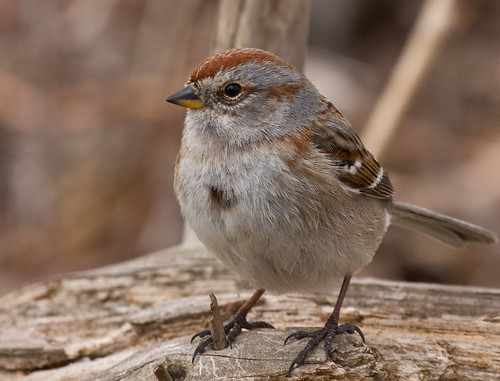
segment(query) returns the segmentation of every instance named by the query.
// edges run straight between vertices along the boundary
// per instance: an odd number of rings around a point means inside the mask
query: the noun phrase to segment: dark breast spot
[[[212,186],[208,186],[209,192],[209,197],[213,207],[221,209],[229,209],[233,207],[237,204],[237,200],[232,190],[222,190],[216,186],[210,185]]]

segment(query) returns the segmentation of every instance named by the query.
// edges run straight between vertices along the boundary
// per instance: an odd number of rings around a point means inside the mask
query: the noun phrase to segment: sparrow
[[[235,48],[208,57],[193,70],[184,88],[167,98],[168,102],[187,108],[182,139],[175,167],[174,188],[183,215],[202,243],[230,269],[258,288],[252,296],[232,317],[224,327],[230,344],[243,329],[274,328],[266,322],[248,322],[247,314],[266,290],[281,292],[316,293],[327,292],[341,283],[339,295],[331,315],[322,328],[312,332],[300,331],[292,333],[284,340],[309,338],[308,342],[291,363],[289,371],[303,363],[309,352],[322,342],[328,360],[335,335],[357,332],[364,339],[362,331],[354,323],[339,324],[340,310],[352,276],[371,261],[390,224],[412,229],[457,248],[469,243],[497,243],[496,234],[478,226],[393,199],[394,191],[387,172],[365,147],[349,123],[331,101],[325,98],[303,74],[275,55],[263,50],[246,48]],[[193,361],[212,341],[209,329],[192,336],[202,338],[193,354]]]

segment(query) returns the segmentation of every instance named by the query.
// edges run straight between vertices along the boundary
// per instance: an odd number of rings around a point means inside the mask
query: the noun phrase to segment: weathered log
[[[242,287],[237,276],[230,273],[202,248],[176,247],[131,261],[104,268],[42,280],[0,297],[0,380],[154,380],[164,371],[173,380],[237,380],[286,379],[288,365],[305,343],[294,341],[284,346],[283,341],[293,327],[320,327],[331,312],[336,290],[328,295],[303,296],[266,294],[248,318],[268,321],[276,326],[276,330],[262,329],[244,333],[236,339],[232,347],[217,351],[210,349],[190,364],[194,346],[189,339],[192,334],[207,326],[210,292],[217,293],[222,317],[226,320],[251,293]],[[332,357],[335,362],[328,362],[321,348],[315,351],[303,366],[293,371],[292,376],[305,380],[319,379],[380,380],[492,380],[500,378],[500,290],[470,287],[417,284],[356,278],[350,287],[340,320],[359,324],[366,337],[366,346],[356,334],[336,337]]]

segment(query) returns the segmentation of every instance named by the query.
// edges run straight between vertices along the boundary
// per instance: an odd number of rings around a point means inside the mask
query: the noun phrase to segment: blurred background
[[[173,167],[181,134],[184,111],[165,102],[165,97],[181,88],[193,67],[211,53],[218,1],[133,0],[0,0],[0,294],[31,279],[63,272],[92,268],[129,259],[181,242],[182,221],[172,188]],[[439,51],[388,148],[379,159],[390,172],[397,198],[458,217],[500,232],[500,6],[498,0],[460,0],[451,33]],[[350,0],[312,0],[309,43],[305,72],[321,91],[333,101],[359,133],[389,77],[423,2],[419,0]],[[455,251],[412,232],[391,228],[373,263],[360,275],[394,279],[500,287],[500,246],[472,246],[463,251]]]

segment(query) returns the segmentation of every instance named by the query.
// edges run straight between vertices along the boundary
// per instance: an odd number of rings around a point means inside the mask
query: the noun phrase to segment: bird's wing
[[[353,191],[377,198],[387,200],[392,199],[393,193],[393,188],[387,173],[368,150],[364,146],[359,137],[349,124],[336,109],[331,109],[327,113],[328,117],[324,119],[321,123],[317,123],[314,128],[314,134],[312,137],[312,143],[321,151],[327,154],[336,168],[336,172],[340,181],[348,188]]]

